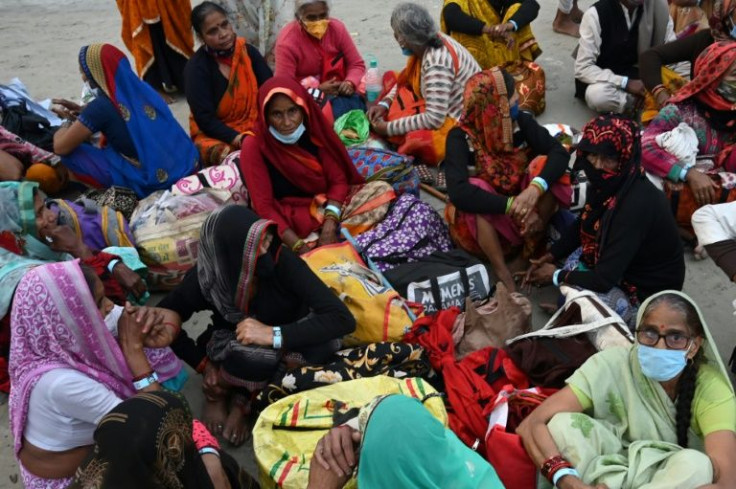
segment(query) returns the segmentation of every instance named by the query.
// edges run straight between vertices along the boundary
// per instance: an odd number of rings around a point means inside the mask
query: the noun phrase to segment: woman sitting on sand
[[[569,154],[530,114],[519,110],[517,94],[513,77],[498,67],[472,76],[465,89],[463,113],[457,126],[450,131],[447,141],[447,157],[445,163],[450,201],[447,206],[446,215],[454,241],[465,250],[489,260],[496,276],[511,292],[517,288],[505,261],[505,256],[514,247],[519,248],[527,242],[530,253],[544,235],[547,223],[560,206],[569,207],[572,193],[567,172]],[[476,168],[475,177],[470,177],[468,166]]]
[[[373,130],[383,136],[388,136],[393,143],[398,144],[398,152],[415,154],[423,164],[436,166],[444,159],[447,134],[462,113],[463,103],[462,95],[467,81],[482,69],[470,52],[457,41],[440,33],[432,17],[424,7],[411,3],[400,3],[391,14],[391,25],[396,40],[403,53],[408,57],[407,65],[399,75],[395,85],[382,100],[368,111]],[[424,101],[425,110],[418,114],[392,117],[390,109],[392,103],[405,104],[404,100],[396,100],[402,93],[411,92],[411,97]],[[440,178],[437,186],[444,187],[444,177]]]
[[[197,168],[199,158],[195,148],[159,94],[148,84],[140,80],[132,70],[126,56],[117,48],[108,44],[94,44],[82,48],[78,56],[82,78],[96,94],[95,98],[83,108],[69,101],[55,100],[69,108],[69,116],[77,119],[67,121],[54,135],[54,152],[62,156],[62,162],[79,180],[96,187],[107,188],[115,185],[132,189],[141,199],[156,190],[168,188],[179,179],[190,174]],[[107,146],[100,148],[86,142],[97,132],[102,132]]]
[[[158,309],[116,306],[105,296],[103,284],[90,269],[83,270],[75,260],[36,267],[25,274],[15,293],[11,324],[10,374],[12,385],[9,403],[9,413],[14,443],[14,452],[18,460],[25,487],[31,489],[66,487],[77,468],[91,450],[95,426],[108,411],[137,391],[157,390],[160,382],[172,380],[172,387],[180,387],[179,375],[184,375],[181,363],[167,347],[181,323],[176,314]]]
[[[583,170],[589,182],[586,203],[574,226],[570,227],[542,258],[534,260],[526,276],[526,283],[538,285],[553,284],[557,286],[564,283],[593,291],[629,324],[633,324],[639,304],[648,297],[663,290],[682,288],[685,275],[683,248],[669,204],[662,193],[646,178],[640,165],[641,148],[638,124],[629,119],[618,115],[596,117],[584,127],[574,168]],[[554,262],[567,259],[563,268],[558,269]]]
[[[611,348],[594,355],[567,380],[567,386],[549,398],[529,415],[516,430],[534,463],[554,486],[561,489],[644,488],[736,488],[736,465],[732,462],[736,448],[736,400],[732,386],[702,315],[693,301],[683,293],[665,291],[649,298],[639,312],[636,331],[637,343],[629,347]]]
[[[185,71],[187,101],[191,109],[190,124],[190,133],[205,166],[217,165],[230,153],[240,149],[244,138],[253,132],[258,113],[257,98],[258,88],[273,75],[260,52],[243,38],[236,35],[224,9],[216,3],[205,1],[193,9],[191,16],[192,25],[202,45],[188,62]]]
[[[343,208],[353,187],[364,183],[341,142],[313,99],[297,81],[282,77],[275,77],[267,82],[259,91],[260,116],[257,125],[257,134],[245,140],[239,166],[250,195],[252,209],[259,215],[276,223],[280,239],[296,253],[307,252],[316,239],[317,246],[338,242],[337,232]],[[317,206],[318,196],[325,198],[324,205]],[[323,215],[315,211],[315,206],[324,209]]]
[[[202,225],[197,266],[186,274],[183,282],[158,305],[174,311],[186,322],[197,311],[212,311],[212,325],[194,342],[183,330],[172,347],[178,355],[205,377],[203,386],[206,402],[203,420],[213,434],[222,435],[233,445],[242,445],[248,432],[245,419],[250,410],[249,399],[271,380],[282,362],[324,364],[340,346],[339,338],[355,330],[355,321],[345,305],[311,272],[306,263],[284,246],[277,234],[278,225],[273,221],[262,219],[243,206],[229,205],[214,211]]]

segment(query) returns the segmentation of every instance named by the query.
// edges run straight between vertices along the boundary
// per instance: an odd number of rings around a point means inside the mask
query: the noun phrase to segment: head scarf
[[[243,206],[233,204],[221,208],[211,213],[203,224],[200,236],[199,253],[197,263],[197,276],[202,293],[221,315],[229,322],[236,324],[249,313],[249,303],[254,291],[254,284],[258,268],[268,268],[277,262],[282,247],[276,231],[276,224],[272,221],[259,218],[255,213]],[[273,232],[273,241],[267,256],[259,257],[259,248],[269,229]]]
[[[716,90],[724,77],[736,67],[736,41],[722,41],[710,45],[699,55],[695,62],[693,79],[676,93],[670,100],[671,104],[693,99],[704,116],[717,128],[732,131],[736,128],[736,106],[719,95]]]
[[[711,28],[711,34],[715,41],[734,41],[734,38],[730,34],[731,27],[728,24],[727,20],[736,14],[736,0],[715,0],[713,10],[713,12],[709,21]]]
[[[617,206],[624,198],[634,181],[643,175],[640,163],[641,152],[640,135],[638,125],[630,119],[617,115],[605,115],[597,117],[586,124],[582,132],[582,138],[578,146],[578,154],[575,167],[597,175],[596,180],[591,180],[586,204],[581,214],[581,237],[582,251],[581,262],[590,269],[596,265],[606,240],[609,225],[615,214]],[[586,158],[589,153],[599,154],[618,160],[619,166],[614,172],[598,172]],[[627,290],[633,296],[633,290]]]
[[[38,190],[38,184],[33,182],[0,182],[0,319],[7,314],[16,287],[27,270],[33,267],[46,263],[71,259],[69,255],[55,252],[37,238],[36,219],[34,204],[35,195]]]
[[[166,489],[209,488],[214,487],[192,439],[192,416],[186,401],[179,395],[164,391],[157,391],[138,395],[121,403],[103,418],[94,433],[95,445],[91,454],[78,469],[70,489],[125,489],[129,488],[146,489]]]
[[[117,48],[109,44],[93,44],[81,48],[79,55],[79,64],[86,77],[97,85],[112,102],[125,122],[137,152],[139,167],[134,167],[130,161],[122,158],[112,160],[110,170],[115,184],[133,189],[141,199],[154,190],[167,188],[179,179],[192,173],[198,164],[199,155],[189,136],[185,133],[162,98],[151,86],[144,82],[133,72],[126,56]]]
[[[476,165],[479,171],[478,176],[487,181],[497,191],[505,195],[517,195],[521,190],[521,184],[528,162],[527,154],[524,150],[514,148],[513,139],[513,122],[510,115],[509,96],[501,69],[496,67],[479,73],[469,79],[464,92],[464,107],[458,125],[466,133],[475,153]]]
[[[666,290],[657,293],[647,298],[641,305],[638,311],[636,325],[637,329],[641,324],[645,311],[650,303],[660,296],[669,294],[679,296],[691,304],[697,312],[704,331],[704,341],[701,347],[704,357],[708,363],[716,368],[724,377],[725,382],[734,394],[734,388],[729,379],[728,371],[718,351],[717,346],[706,322],[701,310],[694,300],[686,294],[680,291],[674,290]]]
[[[363,179],[358,173],[344,146],[314,100],[298,82],[290,78],[282,77],[273,77],[262,85],[259,90],[259,118],[257,123],[256,136],[261,154],[271,164],[288,180],[298,188],[311,195],[324,194],[329,186],[324,166],[339,167],[345,173],[347,184],[352,185],[364,183]],[[279,142],[269,131],[266,111],[269,101],[277,94],[285,95],[301,108],[304,114],[304,123],[306,127],[306,133],[313,144],[317,147],[319,154],[317,158],[298,144],[288,145]]]
[[[38,266],[27,272],[17,287],[11,313],[11,340],[9,370],[12,387],[10,397],[10,418],[16,453],[20,450],[32,390],[42,374],[57,368],[72,368],[101,383],[122,399],[134,395],[131,373],[118,343],[106,326],[78,262],[75,260]],[[161,382],[175,377],[181,369],[181,363],[169,348],[145,350],[151,366],[158,374]]]
[[[434,417],[418,400],[402,395],[390,395],[368,405],[359,415],[363,435],[357,476],[359,488],[408,488],[439,489],[451,487],[457,489],[500,489],[504,487],[492,466],[478,454],[461,442],[453,432]]]

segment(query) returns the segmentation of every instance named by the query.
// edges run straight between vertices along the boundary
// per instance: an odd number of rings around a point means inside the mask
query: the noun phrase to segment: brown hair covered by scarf
[[[528,156],[525,150],[513,148],[513,122],[510,116],[510,97],[508,93],[502,70],[496,67],[489,70],[482,71],[469,79],[464,92],[464,107],[458,125],[466,133],[475,153],[475,158],[479,177],[486,181],[498,192],[505,195],[517,195],[521,190],[521,184],[528,162]]]

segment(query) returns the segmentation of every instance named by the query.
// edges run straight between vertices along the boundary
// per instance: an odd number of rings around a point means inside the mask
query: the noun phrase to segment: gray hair
[[[670,308],[680,313],[684,321],[692,333],[699,336],[705,336],[704,327],[697,309],[693,304],[684,297],[678,294],[670,293],[663,293],[650,301],[647,305],[641,317],[642,321],[655,309],[662,305],[666,305]]]
[[[329,13],[330,5],[330,0],[295,0],[294,13],[298,16],[302,8],[309,5],[316,3],[324,3],[327,8]]]
[[[439,30],[434,20],[426,8],[418,4],[405,2],[407,3],[401,3],[395,7],[391,15],[390,24],[395,33],[402,37],[406,43],[413,47],[438,47],[442,45],[439,36]]]

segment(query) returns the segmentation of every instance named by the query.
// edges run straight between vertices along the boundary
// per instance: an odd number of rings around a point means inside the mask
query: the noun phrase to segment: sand
[[[35,99],[55,97],[78,99],[82,85],[78,70],[77,53],[82,45],[97,42],[112,43],[125,51],[120,35],[120,17],[113,0],[0,0],[0,84],[19,76]],[[557,2],[545,0],[540,2],[542,11],[532,26],[544,53],[537,61],[545,69],[547,78],[547,111],[539,118],[543,123],[559,122],[581,127],[593,115],[580,101],[573,98],[573,61],[570,54],[577,43],[573,38],[553,33],[551,27]],[[363,56],[376,56],[382,69],[399,69],[405,63],[389,25],[390,11],[397,1],[383,0],[333,0],[332,14],[345,22]],[[697,262],[688,253],[685,291],[693,296],[701,307],[714,334],[722,356],[727,359],[736,341],[733,312],[734,289],[723,273],[709,260]],[[6,400],[0,398],[0,488],[21,488],[12,451],[12,443],[8,429]],[[254,476],[256,470],[251,445],[247,442],[244,447],[230,451]],[[198,378],[192,377],[184,391],[197,413],[201,404],[200,383]],[[186,127],[188,109],[185,101],[179,100],[171,106],[179,121]],[[437,19],[443,2],[439,0],[420,0]],[[532,301],[550,300],[554,292],[550,288],[533,291]],[[543,325],[547,317],[535,306],[534,321],[536,327]],[[187,328],[202,328],[207,318],[199,316]],[[593,0],[583,0],[581,7],[588,7]]]

